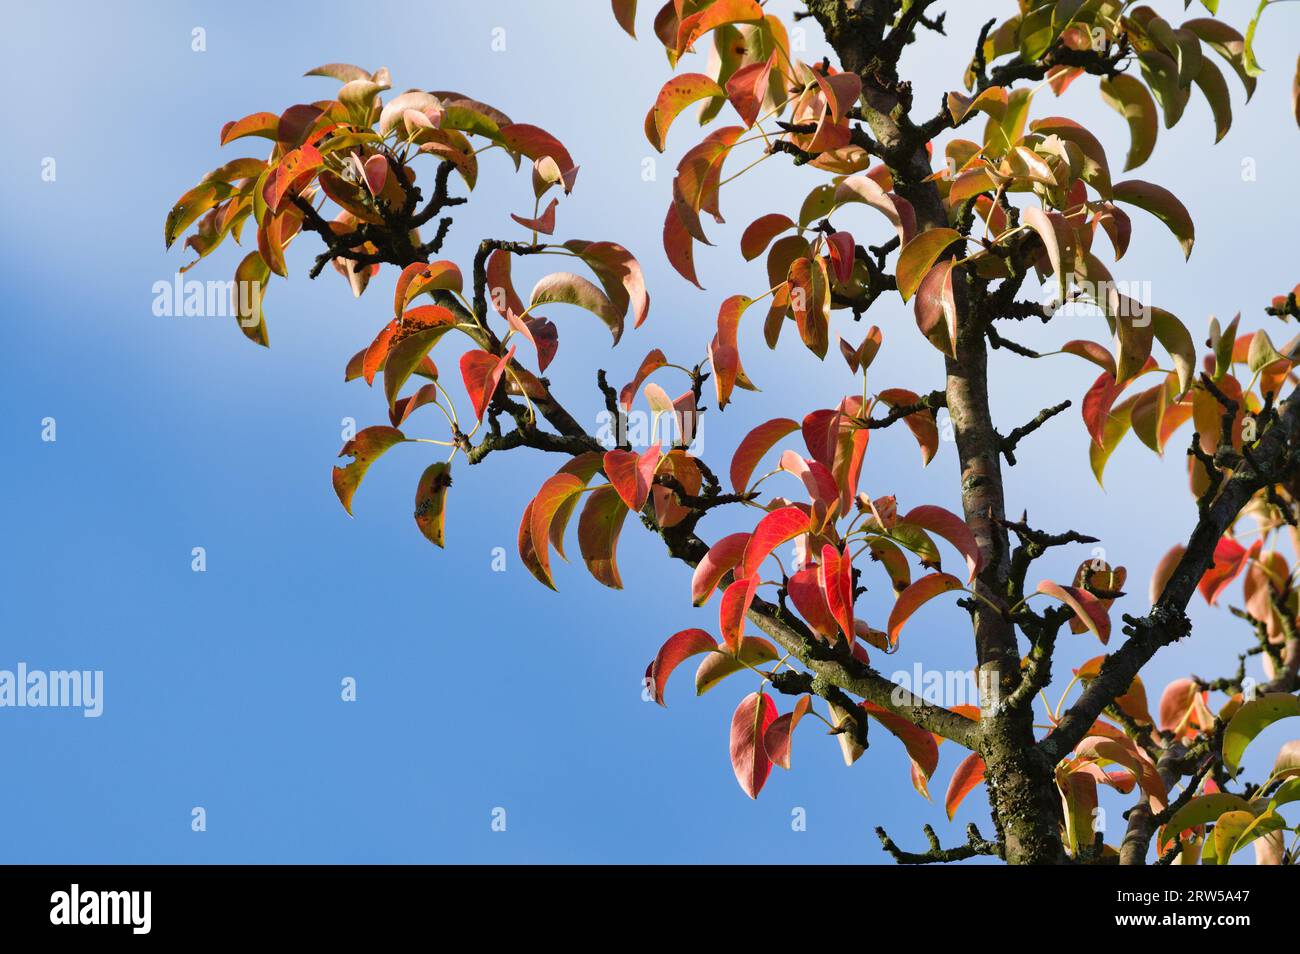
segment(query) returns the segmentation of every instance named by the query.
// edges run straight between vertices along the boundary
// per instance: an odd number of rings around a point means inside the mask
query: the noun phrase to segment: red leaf
[[[954,260],[949,259],[936,264],[928,271],[918,287],[914,302],[914,312],[919,331],[937,348],[946,354],[955,356],[957,336],[957,309],[954,294]]]
[[[868,714],[904,743],[913,767],[913,784],[923,797],[929,798],[927,783],[938,765],[938,745],[935,735],[911,722],[906,718],[870,702],[864,702],[860,705]]]
[[[596,275],[611,302],[624,317],[631,311],[635,328],[640,327],[647,318],[651,300],[646,290],[643,272],[636,258],[622,245],[607,241],[589,242],[581,240],[571,240],[564,243],[566,249],[575,252]]]
[[[811,709],[811,698],[805,694],[799,698],[791,712],[778,716],[768,727],[764,735],[764,748],[770,760],[788,771],[791,766],[791,750],[792,734],[799,721]]]
[[[733,652],[741,645],[745,615],[753,601],[760,579],[755,575],[736,580],[724,591],[720,604],[720,625],[723,641]]]
[[[1181,735],[1191,726],[1195,725],[1195,720],[1198,699],[1203,700],[1205,696],[1196,682],[1189,678],[1181,678],[1173,681],[1166,686],[1160,698],[1158,710],[1159,725],[1162,730]]]
[[[477,419],[481,420],[496,389],[507,364],[513,356],[515,348],[512,346],[505,356],[499,358],[485,351],[474,349],[466,352],[460,359],[460,367],[465,386],[475,410]]]
[[[1087,626],[1088,630],[1094,633],[1103,645],[1108,643],[1111,626],[1108,612],[1102,601],[1092,594],[1081,588],[1062,586],[1051,581],[1045,580],[1038,583],[1037,592],[1046,594],[1062,602],[1074,610],[1077,618]]]
[[[224,145],[237,139],[248,136],[257,136],[275,141],[279,124],[279,117],[273,113],[265,112],[259,112],[225,124],[220,132],[220,144]]]
[[[783,232],[796,227],[795,223],[786,215],[779,213],[770,213],[757,218],[745,229],[740,241],[740,248],[745,261],[750,261],[761,255],[775,237]]]
[[[820,532],[838,504],[840,495],[834,478],[829,469],[818,461],[805,459],[794,451],[788,450],[783,453],[780,462],[781,468],[799,478],[808,491],[812,508],[812,517],[809,527],[815,532]]]
[[[753,126],[759,115],[764,100],[768,92],[770,75],[779,54],[775,52],[766,60],[749,64],[740,68],[725,83],[727,97],[748,128]]]
[[[821,579],[821,567],[814,565],[798,571],[789,576],[786,584],[789,597],[796,610],[817,634],[829,640],[834,640],[840,627],[827,602],[827,595]]]
[[[519,153],[534,161],[544,156],[548,156],[554,160],[565,178],[564,182],[566,194],[571,190],[571,180],[567,174],[575,169],[575,163],[566,149],[554,136],[542,129],[532,125],[516,123],[508,123],[499,127],[500,141],[509,151]]]
[[[366,350],[362,362],[362,375],[368,385],[373,385],[374,377],[384,365],[392,338],[397,329],[398,323],[395,319],[386,324]]]
[[[656,370],[664,366],[668,363],[665,355],[661,349],[653,349],[645,356],[631,382],[624,386],[620,392],[620,403],[624,410],[630,410],[637,391],[648,376]]]
[[[388,162],[385,156],[376,154],[369,157],[363,164],[363,171],[366,184],[372,196],[379,196],[382,192],[387,181],[389,170]]]
[[[650,494],[654,473],[661,458],[660,446],[656,445],[639,455],[632,451],[612,450],[605,453],[603,463],[606,476],[630,511],[639,512],[644,506]]]
[[[396,316],[401,317],[411,301],[423,293],[438,290],[450,290],[458,292],[463,289],[463,280],[458,267],[452,262],[443,260],[430,263],[417,262],[404,269],[397,281],[394,302]]]
[[[514,312],[507,315],[507,321],[510,326],[533,345],[537,355],[539,372],[544,372],[553,359],[558,347],[558,330],[554,324],[547,319],[540,316],[529,316],[522,319]]]
[[[512,284],[511,275],[511,253],[498,249],[492,253],[487,262],[486,271],[487,289],[494,307],[504,318],[512,313],[516,315],[522,314],[525,308]]]
[[[965,557],[969,570],[968,582],[973,579],[982,567],[982,555],[976,538],[964,520],[944,508],[933,505],[922,505],[914,508],[901,518],[901,522],[917,526],[941,536],[954,546]]]
[[[851,557],[847,546],[842,553],[828,543],[822,547],[820,574],[826,598],[827,605],[845,636],[850,642],[854,637],[854,601]]]
[[[788,506],[766,514],[758,523],[746,548],[738,574],[742,577],[756,576],[759,566],[775,548],[799,535],[809,532],[810,526],[808,514],[796,507]]]
[[[647,669],[646,675],[649,686],[653,689],[655,702],[665,707],[664,690],[669,676],[680,663],[691,656],[711,651],[717,648],[711,635],[697,627],[677,632],[665,642]]]
[[[928,464],[933,459],[938,447],[938,431],[933,414],[928,410],[923,409],[908,415],[903,419],[911,431],[921,449],[923,465]],[[917,403],[920,399],[919,395],[912,391],[900,388],[892,388],[880,392],[878,396],[881,401],[892,407],[907,406]]]
[[[737,383],[743,384],[744,380],[738,353],[738,324],[745,311],[754,302],[746,295],[733,295],[724,300],[719,309],[717,320],[717,333],[710,351],[712,357],[716,391],[720,408],[725,407]]]
[[[849,233],[844,231],[837,231],[826,238],[836,278],[839,283],[844,284],[850,280],[854,264],[855,254],[855,244],[853,236]]]
[[[548,235],[554,234],[556,211],[558,204],[558,199],[553,198],[541,215],[535,218],[527,218],[511,213],[510,218],[529,230]]]
[[[739,564],[750,537],[750,533],[740,532],[724,536],[712,546],[696,567],[692,579],[692,604],[698,606],[703,605],[709,598],[727,572]]]
[[[787,418],[777,418],[766,422],[756,427],[747,434],[738,447],[733,456],[730,469],[730,480],[735,493],[744,493],[748,488],[748,482],[759,460],[781,439],[799,428],[799,423]]]
[[[270,212],[279,212],[285,199],[298,192],[323,164],[323,158],[313,146],[304,146],[285,155],[270,171],[263,186],[263,197]]]
[[[663,230],[663,244],[667,258],[675,270],[687,280],[703,291],[702,286],[697,278],[693,256],[693,241],[679,214],[676,204],[669,204]]]
[[[411,396],[398,399],[390,410],[390,419],[395,427],[399,427],[418,408],[437,401],[439,396],[436,384],[429,384],[421,387]]]
[[[664,151],[666,134],[673,121],[685,107],[698,100],[723,96],[724,92],[712,78],[700,73],[685,73],[673,77],[663,86],[645,119],[644,128],[648,141],[660,152]]]
[[[612,9],[618,25],[626,32],[635,39],[635,19],[637,0],[612,0]]]
[[[678,25],[674,54],[677,58],[693,46],[695,41],[706,33],[723,25],[741,22],[758,23],[764,20],[763,8],[754,0],[713,0],[697,12],[680,20]],[[678,11],[684,4],[676,4]]]
[[[742,700],[733,715],[730,736],[730,753],[733,769],[741,787],[749,797],[756,798],[769,776],[772,764],[763,744],[765,733],[778,716],[775,705],[767,695],[762,693],[751,693]]]
[[[1217,541],[1214,552],[1212,566],[1205,572],[1198,584],[1198,589],[1209,605],[1215,605],[1219,596],[1244,568],[1246,562],[1247,550],[1230,537],[1224,536]]]

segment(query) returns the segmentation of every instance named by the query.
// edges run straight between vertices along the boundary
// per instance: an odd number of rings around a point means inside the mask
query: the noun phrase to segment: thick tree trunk
[[[1001,461],[1001,438],[992,423],[987,388],[987,354],[982,331],[976,324],[965,296],[958,296],[962,314],[956,356],[947,360],[947,401],[957,446],[964,516],[980,544],[985,562],[974,587],[981,598],[971,607],[976,654],[980,674],[982,720],[985,730],[981,750],[986,766],[986,781],[994,817],[1005,845],[1008,864],[1058,863],[1064,859],[1060,831],[1060,808],[1051,764],[1035,747],[1031,705],[1008,711],[1001,704],[1019,684],[1020,657],[1014,625],[992,606],[1005,607],[1010,556],[1007,532],[1003,524],[1005,509]]]
[[[985,762],[987,785],[995,822],[1005,846],[1006,862],[1014,864],[1058,863],[1065,860],[1059,822],[1061,812],[1051,761],[1035,746],[1030,705],[1011,712],[1000,705],[1020,681],[1020,658],[1015,627],[1004,615],[1010,558],[1001,469],[1001,438],[993,425],[989,405],[985,336],[963,281],[956,288],[959,330],[956,354],[946,360],[946,397],[957,446],[964,516],[979,542],[985,563],[974,585],[979,597],[971,608],[975,647],[982,688],[980,753]],[[907,145],[904,129],[911,126],[904,106],[890,86],[898,51],[885,49],[881,42],[887,19],[865,0],[812,0],[809,5],[846,70],[857,72],[864,84],[863,116],[877,142],[890,154],[896,190],[913,205],[921,229],[948,227],[948,217],[936,185],[925,180],[933,170],[923,147],[904,157],[895,154]]]

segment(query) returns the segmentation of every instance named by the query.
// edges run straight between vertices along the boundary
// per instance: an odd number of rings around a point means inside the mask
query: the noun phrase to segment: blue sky
[[[533,582],[513,546],[522,505],[558,461],[516,453],[455,473],[444,553],[426,543],[410,521],[412,489],[429,456],[401,447],[371,470],[349,520],[329,487],[343,419],[385,424],[381,396],[343,378],[343,364],[383,323],[393,275],[355,301],[332,271],[310,283],[308,240],[290,252],[291,281],[272,283],[266,304],[272,349],[251,346],[227,319],[155,317],[152,284],[170,279],[185,256],[162,251],[162,218],[180,193],[239,150],[216,145],[224,121],[332,95],[332,82],[300,75],[327,60],[390,67],[396,88],[458,89],[554,132],[583,166],[577,189],[559,208],[559,236],[619,240],[641,258],[652,297],[651,319],[610,354],[605,331],[581,313],[556,309],[562,344],[550,375],[567,404],[594,426],[601,405],[591,368],[624,382],[653,346],[684,364],[700,360],[721,298],[764,281],[734,250],[741,228],[759,212],[792,211],[819,178],[774,160],[727,187],[717,245],[697,255],[705,293],[688,286],[665,264],[658,238],[675,158],[699,136],[680,121],[652,182],[643,180],[642,116],[669,72],[643,12],[640,43],[618,31],[605,2],[167,3],[25,5],[10,11],[3,58],[33,103],[0,160],[8,223],[0,264],[7,300],[3,333],[11,368],[0,380],[8,528],[0,552],[0,668],[103,669],[106,707],[98,720],[65,710],[0,710],[2,862],[881,862],[873,825],[915,844],[926,821],[956,840],[968,819],[990,830],[981,790],[948,826],[940,803],[959,752],[945,744],[930,804],[912,792],[901,747],[878,730],[869,754],[850,770],[809,722],[796,738],[793,773],[776,772],[757,803],[740,793],[727,760],[727,728],[743,679],[694,700],[686,670],[670,684],[668,711],[641,701],[640,676],[657,646],[679,628],[716,625],[716,608],[691,609],[686,568],[666,563],[655,540],[629,522],[620,552],[626,591],[603,590],[577,565],[560,568],[558,596]],[[1283,6],[1267,20],[1258,55],[1269,70],[1247,109],[1233,78],[1234,129],[1215,149],[1208,108],[1198,100],[1137,175],[1180,191],[1198,224],[1190,266],[1160,224],[1135,212],[1135,245],[1115,277],[1151,282],[1152,302],[1178,314],[1199,337],[1210,314],[1257,323],[1266,300],[1296,283],[1291,196],[1297,129],[1287,119],[1296,18]],[[1102,493],[1086,468],[1086,434],[1074,410],[1033,436],[1008,474],[1009,505],[1047,528],[1092,532],[1135,579],[1123,610],[1141,612],[1150,567],[1193,523],[1179,452],[1161,461],[1131,440],[1115,455]],[[769,353],[753,325],[741,330],[746,370],[764,390],[705,422],[704,456],[720,466],[753,423],[831,405],[856,384],[834,355],[823,365],[790,341]],[[926,471],[904,432],[876,434],[862,479],[868,493],[957,508],[955,449],[947,443]],[[1005,430],[1089,386],[1093,367],[1065,356],[1029,364],[993,356],[994,413]],[[493,156],[443,252],[466,267],[481,237],[524,238],[506,214],[530,210],[528,181]],[[907,54],[920,104],[958,86],[979,23],[1014,3],[947,3],[949,34]],[[887,337],[871,386],[939,387],[942,365],[896,297],[870,313]],[[1227,671],[1248,635],[1226,617],[1197,607],[1198,639],[1158,656],[1147,682],[1153,694],[1172,676]],[[960,610],[933,607],[882,670],[970,666],[969,636]],[[1085,78],[1056,103],[1044,92],[1035,114],[1063,113],[1089,125],[1121,156],[1126,132]],[[1099,318],[1085,328],[1017,329],[1027,345],[1103,334]],[[227,280],[238,250],[222,248],[189,276]],[[858,612],[879,627],[890,609],[884,585],[862,600]],[[1067,642],[1059,672],[1097,652],[1082,636]],[[1086,553],[1072,553],[1041,569],[1064,580]],[[876,242],[886,235],[865,212],[849,227]],[[1239,27],[1253,2],[1221,5]],[[357,679],[358,701],[340,701],[342,678]],[[191,549],[206,548],[207,572],[191,572]],[[810,27],[805,59],[820,58],[823,42]],[[193,807],[206,809],[207,831],[191,831]],[[40,440],[45,417],[57,420],[57,442]],[[806,809],[807,831],[791,831],[793,809]],[[507,571],[492,571],[493,548],[506,549]],[[206,30],[206,51],[191,50],[193,28]],[[490,829],[496,807],[506,809],[506,832]],[[41,181],[45,158],[56,159],[56,181]],[[864,332],[836,316],[852,341]],[[709,536],[738,527],[719,518]],[[1155,5],[1178,19],[1179,2]]]

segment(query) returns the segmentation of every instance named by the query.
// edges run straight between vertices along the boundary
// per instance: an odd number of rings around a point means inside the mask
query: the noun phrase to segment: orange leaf
[[[575,495],[583,491],[586,483],[572,473],[559,473],[545,481],[531,503],[528,530],[529,544],[534,551],[536,567],[535,574],[547,587],[555,588],[550,569],[550,527],[558,511]],[[528,559],[523,550],[521,533],[521,554],[527,564]]]
[[[897,645],[899,634],[903,626],[917,609],[930,600],[944,593],[963,588],[961,581],[950,574],[939,572],[927,575],[912,583],[898,597],[887,623],[887,632],[892,645]]]
[[[950,821],[952,820],[958,807],[967,794],[985,779],[985,763],[977,753],[971,753],[959,764],[952,777],[945,798],[945,810]]]
[[[650,143],[660,152],[664,152],[666,133],[674,120],[687,105],[700,100],[724,96],[724,90],[709,76],[699,73],[687,73],[673,77],[663,86],[645,120],[645,133]]]
[[[351,516],[352,512],[352,499],[370,465],[380,456],[392,447],[407,440],[401,431],[391,427],[375,426],[363,429],[344,445],[338,456],[350,456],[355,459],[345,467],[334,467],[332,473],[333,485],[340,501]]]

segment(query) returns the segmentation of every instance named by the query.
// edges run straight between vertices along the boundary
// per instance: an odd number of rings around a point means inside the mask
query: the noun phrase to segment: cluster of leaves
[[[512,410],[535,421],[533,402],[549,398],[542,375],[560,345],[557,326],[538,311],[554,305],[574,305],[598,317],[618,343],[629,315],[638,327],[648,315],[649,301],[638,262],[621,244],[605,241],[538,241],[555,232],[558,198],[540,206],[552,188],[570,193],[579,172],[564,144],[540,127],[514,122],[500,110],[456,92],[408,90],[383,101],[391,82],[386,68],[371,73],[353,65],[332,63],[307,72],[343,83],[335,99],[291,106],[280,114],[260,112],[226,124],[220,135],[222,145],[251,136],[273,141],[269,159],[235,159],[209,174],[178,201],[165,222],[168,247],[195,221],[199,224],[184,244],[205,258],[229,234],[237,241],[250,213],[257,225],[257,249],[248,253],[236,269],[236,284],[254,281],[256,292],[234,295],[242,332],[261,345],[269,343],[262,308],[263,286],[271,275],[288,276],[284,250],[306,225],[323,236],[329,249],[318,258],[311,277],[329,260],[359,297],[384,263],[399,267],[392,313],[368,344],[347,361],[345,380],[363,379],[370,386],[381,373],[391,424],[363,428],[339,453],[353,461],[333,471],[334,488],[349,514],[353,497],[371,463],[394,446],[412,441],[450,447],[450,458],[430,465],[416,487],[415,520],[423,535],[442,547],[446,498],[453,458],[474,451],[472,440],[486,417],[512,408],[512,396],[528,406]],[[431,241],[421,240],[420,229],[442,210],[465,202],[447,195],[452,170],[471,191],[479,179],[479,157],[500,148],[518,169],[524,159],[531,160],[532,212],[510,217],[530,234],[528,243],[496,241],[477,265],[476,302],[466,299],[463,272],[453,261],[427,259],[440,248],[452,221],[444,217]],[[451,394],[444,388],[430,351],[450,332],[464,333],[474,345],[458,359],[462,382],[474,415],[473,428],[463,431]],[[511,256],[515,254],[559,254],[589,268],[596,281],[570,272],[550,273],[536,282],[525,305],[511,282]],[[429,405],[441,409],[450,432],[446,440],[409,437],[400,429],[415,411]],[[438,161],[433,194],[422,210],[415,161],[425,156]],[[536,373],[527,369],[516,356],[516,336],[534,349]],[[487,324],[488,287],[492,307],[506,324],[500,335]],[[428,381],[405,397],[401,392],[413,377]],[[327,204],[337,209],[331,221],[321,214]]]
[[[257,249],[243,258],[236,279],[258,281],[286,274],[284,247],[304,228],[327,246],[311,276],[331,261],[359,296],[384,263],[399,270],[392,315],[347,365],[347,380],[382,377],[390,423],[364,429],[342,449],[353,460],[334,469],[334,488],[350,513],[353,494],[375,458],[400,443],[437,444],[450,454],[427,467],[416,490],[415,518],[421,533],[442,546],[451,463],[461,454],[473,465],[491,453],[523,446],[559,454],[565,459],[523,509],[517,547],[533,577],[555,589],[552,551],[564,556],[568,526],[576,513],[578,546],[586,568],[602,585],[622,587],[616,549],[629,513],[666,542],[670,555],[692,565],[691,599],[697,607],[719,594],[717,635],[692,627],[668,638],[646,671],[647,686],[661,705],[669,676],[684,660],[703,655],[695,676],[699,694],[730,676],[758,676],[731,718],[730,756],[740,787],[752,798],[765,786],[773,763],[790,768],[793,730],[806,715],[822,721],[852,764],[865,750],[872,722],[903,742],[914,787],[926,797],[945,737],[969,748],[944,797],[949,816],[992,771],[979,742],[980,725],[1009,706],[1031,705],[1049,680],[1056,630],[1110,640],[1112,606],[1124,595],[1126,569],[1092,559],[1067,584],[1045,579],[1025,593],[1025,572],[1048,547],[1097,541],[1076,533],[1042,534],[1021,523],[1000,523],[1021,537],[1003,593],[980,578],[989,563],[988,527],[931,502],[900,507],[892,495],[861,490],[870,431],[902,423],[929,464],[939,445],[936,411],[948,402],[945,389],[870,391],[868,380],[885,332],[872,325],[858,345],[831,338],[833,311],[860,317],[885,294],[911,305],[918,330],[950,362],[984,339],[1030,359],[1048,357],[1008,341],[993,323],[1079,309],[1105,322],[1106,341],[1071,339],[1054,352],[1088,360],[1102,370],[1081,401],[1093,471],[1100,482],[1106,462],[1128,431],[1162,454],[1170,436],[1190,420],[1196,429],[1188,453],[1190,484],[1203,518],[1240,473],[1264,473],[1251,456],[1281,426],[1280,389],[1294,381],[1300,337],[1277,349],[1266,332],[1211,321],[1207,355],[1176,315],[1120,293],[1103,258],[1102,234],[1116,262],[1128,251],[1133,228],[1127,209],[1147,211],[1169,229],[1188,257],[1196,240],[1183,202],[1152,181],[1117,180],[1101,141],[1077,122],[1057,114],[1034,118],[1036,97],[1061,96],[1082,76],[1099,76],[1102,97],[1121,112],[1132,132],[1125,172],[1146,162],[1164,125],[1179,121],[1195,88],[1207,99],[1219,139],[1232,121],[1229,88],[1211,53],[1227,63],[1251,95],[1260,71],[1250,45],[1264,3],[1244,36],[1217,19],[1191,19],[1180,26],[1119,0],[1020,0],[1018,15],[987,24],[977,43],[963,89],[947,93],[933,118],[886,135],[871,97],[884,91],[911,109],[910,89],[889,74],[916,30],[942,26],[923,17],[927,2],[881,4],[894,12],[873,71],[804,63],[792,56],[788,29],[755,0],[670,0],[653,17],[672,67],[707,48],[705,72],[680,72],[658,94],[645,119],[644,135],[659,152],[686,108],[695,105],[703,127],[732,110],[740,122],[717,127],[681,156],[662,243],[669,263],[699,287],[696,244],[709,244],[702,213],[722,223],[721,190],[729,181],[776,155],[822,175],[797,208],[760,214],[741,234],[741,256],[765,261],[766,284],[720,304],[705,363],[674,363],[660,348],[646,354],[630,382],[617,392],[597,375],[607,408],[620,425],[611,449],[584,432],[542,378],[558,351],[558,327],[537,312],[558,305],[580,306],[605,324],[617,344],[627,319],[645,321],[649,298],[636,260],[620,244],[580,240],[553,242],[559,198],[569,193],[578,171],[564,145],[541,129],[455,92],[408,91],[385,100],[387,71],[332,64],[312,71],[344,84],[335,99],[256,114],[226,125],[221,142],[259,136],[274,143],[268,160],[238,159],[209,174],[171,210],[165,232],[169,245],[197,223],[186,243],[201,259],[241,228],[251,213],[257,223]],[[1164,856],[1227,861],[1236,850],[1254,842],[1261,860],[1283,861],[1279,807],[1300,798],[1296,744],[1285,746],[1269,779],[1238,794],[1229,791],[1246,745],[1266,726],[1296,711],[1300,601],[1293,566],[1272,547],[1275,535],[1295,531],[1300,486],[1263,480],[1216,548],[1200,590],[1211,603],[1242,575],[1246,608],[1258,645],[1245,655],[1237,677],[1211,682],[1189,677],[1170,685],[1152,719],[1140,676],[1057,754],[1053,779],[1064,809],[1060,841],[1076,860],[1106,860],[1118,851],[1093,838],[1098,785],[1138,792]],[[949,592],[974,613],[991,610],[1031,639],[1012,700],[949,710],[925,702],[879,678],[870,655],[897,651],[905,627],[931,601]],[[862,387],[801,419],[776,418],[752,428],[731,456],[728,489],[691,447],[710,377],[720,410],[753,386],[741,360],[741,319],[754,304],[765,309],[763,338],[774,349],[788,321],[801,344],[822,359],[836,349]],[[479,247],[468,280],[454,262],[435,259],[452,219],[443,217],[431,239],[419,234],[443,210],[466,201],[447,194],[452,171],[476,187],[480,154],[499,148],[518,167],[530,159],[533,209],[513,217],[528,241],[486,240]],[[464,428],[430,353],[452,331],[472,346],[458,359],[475,423]],[[511,270],[515,256],[558,255],[579,260],[594,280],[567,271],[542,276],[524,303]],[[678,436],[638,452],[623,435],[628,413],[639,396]],[[1105,683],[1114,655],[1083,662],[1056,707],[1048,707],[1048,736],[1071,722],[1070,692]],[[856,615],[871,565],[895,598],[882,629]],[[698,522],[720,506],[756,511],[751,529],[701,541]],[[410,416],[434,404],[444,413],[447,439],[407,437]],[[1175,548],[1156,569],[1150,589],[1153,605],[1182,568],[1186,551]],[[1063,409],[1068,401],[999,439],[992,453],[1013,464],[1015,443]],[[844,224],[860,205],[885,219],[866,242]],[[240,314],[244,334],[265,345],[260,295]],[[1050,289],[1050,303],[1017,300],[1022,284],[1034,273]],[[426,205],[414,162],[423,154],[438,162]],[[1300,318],[1296,293],[1276,297],[1268,312],[1281,319]],[[611,0],[621,27],[635,36],[636,0]],[[1245,680],[1246,655],[1260,655],[1270,682],[1261,688]],[[675,399],[652,376],[682,373],[690,383]],[[759,153],[728,177],[726,160],[749,145]],[[944,570],[949,546],[966,566],[963,575]],[[517,353],[521,339],[536,359],[531,369]],[[786,481],[778,496],[766,492],[768,479]],[[746,620],[760,623],[764,636],[746,633]],[[795,697],[781,713],[774,694]],[[1211,691],[1228,696],[1211,712]]]
[[[1300,356],[1300,338],[1277,350],[1264,330],[1241,335],[1213,320],[1202,380],[1192,335],[1175,315],[1122,294],[1093,245],[1101,232],[1119,260],[1133,235],[1127,205],[1159,218],[1189,257],[1196,237],[1191,217],[1178,197],[1155,182],[1113,179],[1105,148],[1089,130],[1062,115],[1031,119],[1036,88],[1011,88],[1024,67],[1055,53],[1044,84],[1058,98],[1085,72],[1101,73],[1101,95],[1127,119],[1132,137],[1124,171],[1145,163],[1155,146],[1162,112],[1166,128],[1180,120],[1194,87],[1206,96],[1221,140],[1232,122],[1228,85],[1208,53],[1222,57],[1252,95],[1259,71],[1248,40],[1222,21],[1197,17],[1175,28],[1148,7],[1114,2],[1021,2],[1019,15],[986,30],[965,78],[967,92],[950,91],[932,129],[958,129],[983,115],[980,140],[952,137],[928,180],[937,186],[948,222],[923,229],[911,203],[895,189],[889,157],[858,128],[860,77],[790,57],[785,28],[755,2],[679,2],[662,7],[653,26],[673,65],[707,31],[714,33],[708,72],[677,74],[664,85],[645,121],[646,138],[662,152],[671,122],[694,102],[705,126],[729,103],[742,123],[719,127],[682,155],[663,232],[668,261],[696,286],[695,242],[708,244],[699,213],[722,220],[719,201],[725,160],[748,143],[762,151],[740,171],[781,152],[830,175],[792,211],[761,214],[743,232],[740,251],[747,261],[766,255],[767,292],[726,298],[709,352],[719,407],[726,407],[735,387],[752,387],[739,357],[738,322],[751,304],[769,298],[763,338],[775,348],[786,320],[794,322],[803,345],[822,359],[828,354],[831,310],[844,307],[859,315],[887,290],[913,301],[918,330],[943,354],[957,354],[957,287],[967,275],[1017,288],[1026,261],[1055,291],[1042,316],[1091,304],[1106,321],[1113,345],[1076,338],[1058,349],[1097,364],[1103,372],[1081,401],[1097,481],[1109,457],[1129,429],[1158,453],[1180,424],[1194,418],[1202,454],[1188,455],[1193,493],[1202,501],[1215,476],[1223,401],[1235,402],[1234,453],[1258,437],[1256,414],[1268,411]],[[689,655],[707,654],[695,677],[699,693],[734,671],[757,669],[765,684],[777,681],[790,656],[760,637],[742,635],[744,613],[758,586],[775,586],[818,639],[844,642],[865,663],[868,645],[892,652],[904,623],[921,604],[964,583],[941,570],[931,531],[952,541],[976,573],[980,550],[962,519],[927,504],[898,519],[891,498],[854,497],[873,404],[903,409],[927,463],[938,442],[931,411],[916,393],[894,388],[866,398],[866,371],[883,342],[874,325],[859,346],[838,342],[850,370],[863,373],[863,394],[804,419],[767,421],[749,434],[732,460],[733,490],[753,501],[747,481],[758,458],[786,435],[801,429],[810,458],[786,450],[777,469],[802,479],[808,502],[772,500],[752,533],[731,534],[714,544],[696,568],[692,596],[701,604],[729,571],[721,599],[720,640],[697,628],[670,636],[647,672],[658,701],[671,670]],[[1126,793],[1139,785],[1158,812],[1169,798],[1151,755],[1117,725],[1101,720],[1058,768],[1067,848],[1076,855],[1093,851],[1092,821],[1098,781]],[[788,768],[791,731],[812,706],[805,695],[783,716],[761,688],[741,700],[732,722],[731,754],[741,788],[755,797],[774,762]],[[1059,601],[1073,630],[1110,640],[1109,607],[1122,592],[1126,571],[1088,560],[1068,587],[1044,579],[1035,592]],[[853,616],[853,596],[860,590],[854,558],[865,551],[887,571],[897,602],[884,632]],[[941,738],[868,702],[862,705],[907,745],[916,786],[924,795]],[[833,219],[858,204],[883,214],[889,231],[867,249]],[[949,815],[984,775],[983,759],[973,752],[954,773],[946,799]],[[756,571],[775,546],[792,540],[798,555],[794,574],[763,580]],[[833,705],[827,722],[850,763],[861,754],[842,710]],[[1139,677],[1122,700],[1130,722],[1152,727]],[[1077,684],[1097,675],[1103,656],[1076,669]],[[1128,398],[1122,392],[1144,374],[1159,382]],[[614,1],[614,10],[630,33],[633,4]],[[904,550],[932,572],[912,581]],[[1182,682],[1167,690],[1160,731],[1168,730],[1170,702]],[[1243,700],[1239,691],[1217,718],[1226,723]],[[1158,341],[1173,365],[1163,368],[1151,352]],[[1246,387],[1232,372],[1239,363],[1251,373]],[[886,257],[898,250],[893,276],[886,273]],[[1141,77],[1120,70],[1131,61]],[[1036,200],[1017,208],[1012,197]]]

